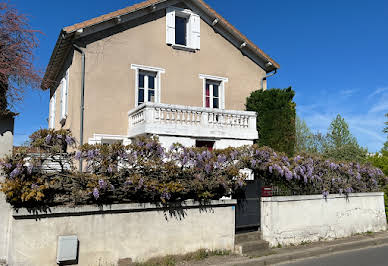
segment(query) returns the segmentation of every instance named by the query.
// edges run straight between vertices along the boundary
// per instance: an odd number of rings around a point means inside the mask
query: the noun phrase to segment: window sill
[[[172,48],[174,49],[186,51],[195,53],[196,51],[196,49],[181,45],[174,44],[173,46],[172,44]]]

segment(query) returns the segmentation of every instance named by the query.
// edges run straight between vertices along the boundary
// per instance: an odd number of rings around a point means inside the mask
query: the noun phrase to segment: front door
[[[235,215],[236,220],[235,221],[236,227],[236,231],[258,230],[260,227],[260,184],[259,180],[255,179],[255,180],[246,181],[248,185],[245,187],[244,194],[245,198],[241,197],[237,199],[237,203]]]

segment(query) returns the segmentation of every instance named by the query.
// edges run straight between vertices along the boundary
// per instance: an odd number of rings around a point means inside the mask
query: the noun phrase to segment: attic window
[[[170,45],[174,48],[183,48],[194,51],[200,49],[200,16],[188,9],[184,9],[172,7],[166,9],[166,43]]]

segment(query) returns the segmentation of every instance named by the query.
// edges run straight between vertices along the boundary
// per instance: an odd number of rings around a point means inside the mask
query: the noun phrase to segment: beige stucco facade
[[[195,52],[177,50],[166,44],[166,16],[159,15],[136,25],[130,26],[125,30],[102,38],[87,44],[85,50],[86,56],[84,130],[84,137],[86,141],[95,134],[126,135],[128,131],[128,111],[135,107],[135,87],[136,71],[131,68],[131,64],[135,64],[165,69],[165,73],[161,75],[161,103],[203,107],[203,80],[199,78],[200,74],[216,76],[228,78],[225,88],[225,109],[234,110],[245,110],[246,97],[253,91],[259,89],[261,81],[266,73],[262,68],[249,58],[243,55],[242,51],[228,41],[203,20],[201,20],[201,49]],[[79,140],[80,114],[81,77],[81,54],[76,51],[70,54],[69,70],[68,117],[63,127],[71,129],[75,137]],[[61,128],[60,119],[60,88],[57,89],[55,128]]]

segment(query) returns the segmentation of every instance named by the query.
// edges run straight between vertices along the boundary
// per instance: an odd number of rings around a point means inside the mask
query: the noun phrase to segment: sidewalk
[[[273,265],[278,263],[289,262],[293,260],[318,256],[323,255],[328,255],[333,253],[353,250],[380,245],[388,245],[388,231],[377,233],[367,233],[362,235],[358,235],[346,238],[329,241],[324,241],[291,247],[279,248],[274,248],[256,256],[249,257],[243,256],[238,256],[234,255],[221,257],[214,257],[193,263],[183,263],[179,265],[210,265],[215,266],[221,265],[250,266]]]

